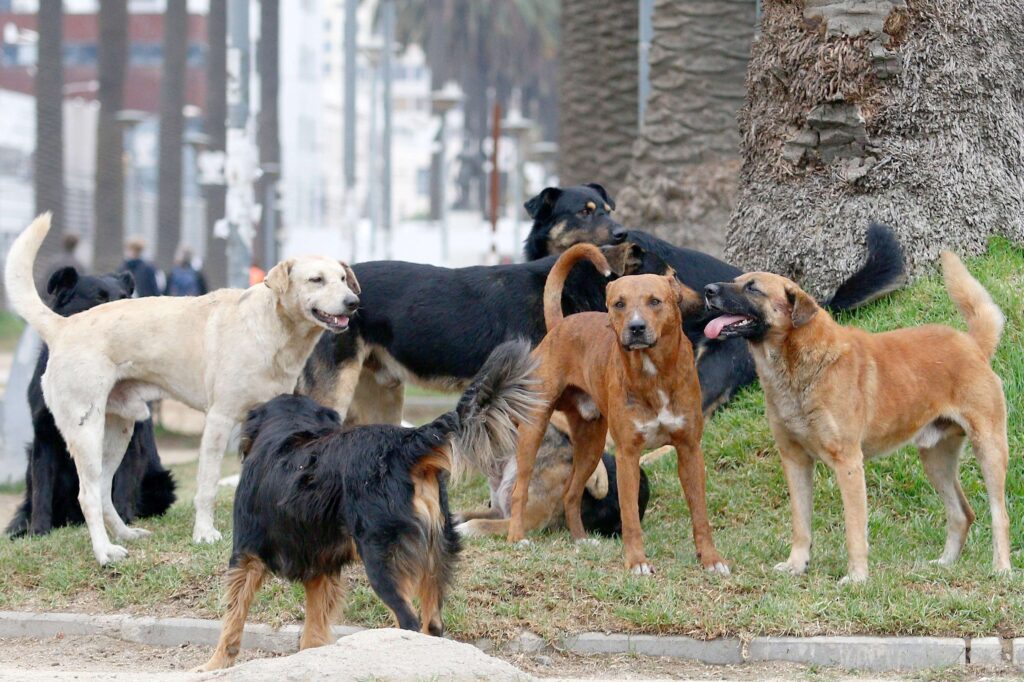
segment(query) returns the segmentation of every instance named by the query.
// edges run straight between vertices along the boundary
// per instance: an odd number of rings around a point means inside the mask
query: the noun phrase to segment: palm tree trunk
[[[121,249],[124,236],[124,208],[123,147],[122,132],[117,119],[118,112],[123,108],[123,95],[128,57],[128,23],[127,0],[100,0],[99,14],[98,97],[100,106],[97,125],[96,162],[96,185],[94,195],[95,234],[93,267],[98,272],[115,271],[121,260]]]
[[[280,167],[279,115],[278,108],[279,86],[279,23],[280,15],[279,0],[260,0],[261,19],[260,38],[257,53],[257,67],[260,78],[260,108],[257,133],[260,163],[263,167]],[[279,226],[279,213],[275,207],[267,207],[267,191],[276,184],[277,173],[265,173],[257,184],[257,201],[262,203],[264,211],[253,247],[254,261],[262,263],[264,269],[270,269],[275,263],[264,262],[268,243],[277,237],[265,228],[272,217],[270,223]]]
[[[187,2],[168,2],[164,18],[163,53],[163,67],[160,103],[157,238],[156,260],[159,267],[166,270],[173,265],[175,253],[179,246],[181,230],[182,196],[182,168],[186,64],[188,44],[188,25]]]
[[[562,185],[595,182],[605,185],[613,194],[619,190],[626,179],[638,123],[638,12],[636,0],[607,0],[599,4],[588,0],[562,0],[560,26],[561,44],[559,90],[560,151],[559,174]]]
[[[36,146],[34,162],[35,213],[52,212],[54,226],[41,248],[41,254],[36,263],[40,269],[57,253],[60,232],[71,227],[65,224],[64,195],[63,125],[62,0],[40,0],[38,12],[38,64],[35,82],[36,102]]]
[[[618,196],[619,217],[625,224],[649,230],[672,242],[720,255],[724,251],[726,227],[734,205],[740,170],[738,112],[745,99],[747,68],[756,21],[756,6],[752,0],[656,0],[651,24],[654,30],[649,59],[651,91],[639,140],[635,146],[627,186]]]
[[[226,146],[226,121],[227,113],[226,90],[227,75],[226,70],[226,45],[227,15],[226,0],[210,0],[207,22],[208,38],[206,106],[205,130],[210,139],[210,151],[224,153]],[[219,238],[214,235],[215,224],[225,217],[225,205],[226,187],[222,185],[207,185],[204,190],[206,208],[207,242],[204,266],[204,274],[211,289],[227,287],[226,239]]]
[[[983,252],[990,234],[999,234],[1024,244],[1024,69],[1024,30],[1020,2],[984,2],[980,0],[900,0],[866,3],[764,1],[761,34],[751,57],[748,100],[740,114],[743,166],[736,209],[729,225],[729,252],[742,266],[799,276],[816,294],[825,294],[860,264],[866,226],[873,220],[891,223],[900,235],[910,269],[919,273],[930,267],[943,247],[966,254]]]

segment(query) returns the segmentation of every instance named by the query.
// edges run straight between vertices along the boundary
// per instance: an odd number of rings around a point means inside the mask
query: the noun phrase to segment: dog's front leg
[[[868,578],[868,554],[866,485],[862,454],[860,447],[845,449],[833,459],[825,460],[831,462],[840,488],[844,509],[848,558],[848,571],[846,576],[841,579],[840,584],[863,582]]]
[[[803,575],[809,565],[812,542],[811,528],[813,505],[813,483],[814,461],[801,447],[777,436],[776,440],[781,453],[781,461],[789,492],[792,530],[791,549],[788,560],[775,565],[775,570],[796,575]]]
[[[196,515],[193,536],[193,541],[197,543],[208,543],[220,540],[222,536],[216,529],[214,523],[214,507],[218,480],[220,475],[222,458],[232,429],[235,423],[235,419],[211,410],[207,415],[200,448],[197,476],[197,490],[194,500]]]
[[[31,501],[31,513],[29,527],[29,532],[34,535],[40,535],[48,533],[52,530],[52,520],[54,497],[54,469],[56,465],[55,457],[64,457],[63,453],[55,451],[37,435],[33,444],[31,454],[31,478],[25,483],[30,487]]]
[[[677,451],[677,472],[691,516],[692,532],[699,560],[705,570],[723,575],[730,575],[730,570],[728,565],[718,552],[714,544],[711,526],[708,518],[706,496],[706,474],[705,463],[700,443],[701,429],[687,429],[677,434],[673,441]]]
[[[642,531],[639,514],[639,472],[640,444],[636,442],[637,433],[617,433],[613,426],[613,433],[617,446],[616,458],[617,462],[616,472],[622,529],[622,537],[626,568],[637,575],[653,575],[655,571],[645,554]]]

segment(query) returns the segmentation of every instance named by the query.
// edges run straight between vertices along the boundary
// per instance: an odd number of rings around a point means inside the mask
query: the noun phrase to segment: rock
[[[806,0],[804,6],[804,16],[808,18],[821,17],[826,21],[828,36],[843,35],[856,36],[862,33],[878,34],[882,32],[888,17],[894,9],[906,9],[906,0]]]
[[[207,675],[202,679],[248,682],[330,681],[335,682],[363,680],[442,680],[446,681],[479,680],[529,680],[533,678],[504,661],[488,656],[471,645],[409,631],[394,629],[376,629],[363,631],[343,638],[333,645],[306,650],[287,657],[249,661],[228,670]]]

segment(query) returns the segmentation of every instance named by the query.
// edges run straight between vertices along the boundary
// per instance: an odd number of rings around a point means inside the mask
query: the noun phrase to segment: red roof
[[[98,16],[94,14],[64,14],[64,42],[69,43],[94,43],[98,38]],[[163,14],[129,14],[129,32],[133,42],[142,43],[161,43],[163,38]],[[206,15],[189,14],[189,41],[205,44],[207,39]],[[0,13],[0,25],[12,23],[23,29],[35,30],[37,25],[37,14]]]

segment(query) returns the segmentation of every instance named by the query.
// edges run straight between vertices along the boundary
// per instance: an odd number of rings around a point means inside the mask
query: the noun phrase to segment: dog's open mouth
[[[338,332],[346,330],[349,324],[349,316],[342,314],[335,315],[326,313],[316,308],[312,308],[312,313],[315,318],[322,323],[333,332]]]
[[[747,315],[735,314],[724,314],[713,319],[705,325],[704,333],[707,338],[712,339],[733,336],[740,336],[754,329],[757,324],[753,317]]]

